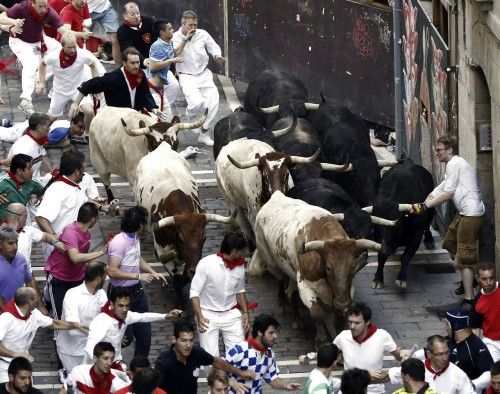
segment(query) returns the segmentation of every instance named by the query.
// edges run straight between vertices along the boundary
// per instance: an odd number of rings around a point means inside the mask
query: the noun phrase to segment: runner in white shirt
[[[67,291],[63,303],[62,320],[77,321],[89,326],[93,319],[100,313],[101,309],[107,301],[106,292],[102,289],[106,278],[106,266],[103,262],[93,261],[86,266],[84,283]],[[84,364],[85,348],[87,341],[87,334],[83,333],[78,330],[69,330],[67,331],[61,331],[56,341],[57,350],[61,361],[65,370],[69,372],[77,365]]]
[[[477,246],[485,210],[478,185],[475,169],[465,160],[457,155],[458,149],[457,139],[450,135],[444,135],[437,140],[435,149],[437,160],[442,163],[446,163],[446,171],[444,181],[435,188],[423,203],[413,203],[410,213],[419,214],[429,208],[434,207],[452,199],[458,212],[449,227],[443,242],[443,248],[449,251],[461,273],[462,282],[455,292],[457,295],[464,294],[463,306],[471,310],[474,293],[473,285],[474,273],[474,266],[479,260]]]
[[[209,59],[208,52],[212,55],[215,61],[220,64],[224,64],[225,58],[221,56],[221,49],[207,31],[197,28],[198,20],[197,14],[193,11],[189,10],[183,12],[180,29],[174,33],[172,40],[176,56],[181,55],[182,61],[176,64],[176,69],[179,76],[179,83],[187,102],[186,114],[190,120],[198,119],[207,108],[208,110],[207,118],[201,129],[198,141],[211,147],[213,142],[208,133],[210,125],[217,113],[219,104],[219,96],[217,88],[214,83],[212,72],[207,68]]]
[[[20,203],[11,203],[7,208],[7,212],[4,218],[4,223],[18,233],[18,247],[17,252],[25,257],[29,268],[31,271],[31,263],[30,258],[33,242],[42,242],[42,241],[54,246],[61,251],[65,250],[64,244],[58,240],[55,236],[44,232],[35,227],[26,225],[26,221],[28,214],[26,207]]]
[[[475,391],[467,375],[458,367],[454,364],[449,362],[449,350],[446,339],[439,335],[433,335],[427,339],[425,367],[425,381],[440,394],[474,394]],[[399,366],[388,370],[383,380],[387,381],[390,379],[391,384],[402,384],[401,369]]]
[[[140,322],[152,322],[164,320],[170,317],[176,317],[180,315],[182,311],[174,309],[168,313],[164,314],[148,312],[144,313],[131,312],[129,309],[131,301],[131,295],[129,289],[122,287],[114,287],[111,292],[108,302],[102,307],[101,311],[92,321],[89,327],[89,333],[87,342],[85,348],[85,363],[91,362],[95,345],[101,341],[110,342],[114,347],[116,352],[114,368],[125,370],[123,366],[123,357],[121,351],[121,344],[126,329],[128,325]]]
[[[33,362],[34,358],[29,353],[29,349],[39,327],[49,327],[55,330],[65,330],[74,329],[85,330],[86,326],[78,322],[69,322],[61,320],[54,320],[47,316],[44,316],[35,306],[38,302],[38,297],[36,291],[29,287],[21,287],[16,292],[14,298],[6,304],[0,317],[0,383],[9,381],[7,372],[8,366],[12,358],[22,356]]]

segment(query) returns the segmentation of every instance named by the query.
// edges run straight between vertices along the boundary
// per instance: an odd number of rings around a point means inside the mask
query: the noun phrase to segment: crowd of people
[[[29,352],[38,327],[52,328],[63,393],[196,393],[201,367],[211,366],[208,382],[211,393],[262,393],[265,382],[275,389],[320,394],[384,393],[386,382],[404,386],[395,393],[500,393],[500,296],[494,265],[477,259],[477,244],[484,210],[474,169],[458,153],[457,141],[447,135],[436,140],[435,157],[447,167],[444,181],[422,202],[415,202],[409,213],[416,215],[451,199],[458,213],[449,228],[442,247],[449,250],[463,278],[456,294],[465,294],[461,305],[448,310],[444,319],[446,335],[431,335],[423,349],[404,349],[398,346],[389,333],[372,322],[372,312],[367,304],[354,303],[347,312],[348,329],[339,333],[332,343],[321,345],[316,352],[298,357],[301,363],[318,360],[304,385],[282,379],[273,347],[280,333],[280,323],[272,315],[262,314],[251,319],[245,289],[245,237],[240,233],[225,233],[218,253],[204,257],[197,266],[188,294],[197,324],[180,318],[182,310],[174,309],[166,313],[150,312],[145,287],[152,282],[167,284],[165,277],[154,270],[141,255],[140,239],[148,224],[148,211],[137,205],[122,212],[121,233],[91,251],[91,228],[98,224],[100,212],[115,214],[114,205],[99,195],[94,179],[84,169],[84,155],[73,145],[86,143],[90,125],[97,111],[107,105],[145,111],[167,122],[177,113],[175,103],[181,92],[187,101],[186,117],[191,121],[208,112],[197,141],[210,147],[214,143],[208,132],[218,111],[219,95],[208,66],[209,54],[221,66],[225,61],[220,47],[207,31],[198,28],[198,15],[189,9],[182,14],[180,29],[174,31],[173,22],[142,15],[136,2],[124,4],[121,23],[109,0],[24,0],[1,2],[0,29],[9,33],[9,46],[22,67],[19,109],[28,117],[25,122],[0,126],[0,140],[14,143],[1,165],[9,170],[0,176],[0,343],[0,393],[40,393],[31,384],[33,355]],[[174,318],[174,328],[170,346],[161,352],[153,365],[149,361],[152,331],[151,323]],[[43,292],[33,275],[30,256],[33,242],[42,242],[47,280]],[[93,33],[100,27],[111,47],[109,59],[117,67],[107,72],[102,63],[104,41]],[[34,111],[33,95],[49,94],[50,104],[46,114]],[[63,148],[58,167],[47,158],[47,148]],[[390,353],[402,365],[383,370],[384,354]],[[125,360],[121,349],[135,342],[133,359]],[[218,337],[223,336],[224,351],[221,357]],[[345,371],[339,379],[332,372],[343,367]],[[53,77],[49,93],[46,80]],[[475,295],[474,278],[480,289]]]

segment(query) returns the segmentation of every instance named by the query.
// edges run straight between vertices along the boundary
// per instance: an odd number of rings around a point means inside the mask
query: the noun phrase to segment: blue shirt
[[[164,41],[160,38],[159,38],[151,45],[149,55],[150,59],[158,62],[173,58],[174,56],[174,50],[173,45],[171,41],[167,42]],[[168,65],[163,68],[155,72],[151,72],[148,68],[148,77],[153,77],[157,76],[165,83],[163,84],[168,84],[167,78],[167,74],[170,68],[170,65]]]
[[[0,296],[5,304],[14,297],[16,290],[32,279],[32,276],[27,264],[25,257],[18,253],[17,253],[10,264],[3,256],[0,256]]]

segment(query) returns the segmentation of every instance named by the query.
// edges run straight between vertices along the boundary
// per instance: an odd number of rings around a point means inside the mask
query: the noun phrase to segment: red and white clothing
[[[200,344],[203,349],[214,356],[219,356],[219,334],[222,334],[226,350],[227,351],[244,339],[242,320],[242,315],[239,309],[234,308],[237,303],[236,294],[245,293],[245,270],[244,265],[237,266],[232,269],[227,268],[222,258],[217,253],[204,257],[197,265],[195,274],[192,280],[190,290],[190,298],[199,297],[201,310],[204,317],[209,320],[209,328],[204,332],[199,332]]]
[[[129,311],[124,321],[120,321],[115,317],[103,312],[99,313],[92,321],[89,327],[89,333],[86,346],[85,347],[85,357],[84,362],[88,363],[91,362],[93,355],[93,351],[96,344],[103,341],[111,343],[115,349],[115,361],[122,361],[121,344],[127,325],[128,325],[140,322],[146,323],[164,320],[166,316],[165,314],[153,313],[152,312],[140,313]]]
[[[483,341],[489,350],[494,362],[500,360],[500,291],[497,282],[497,287],[492,293],[486,294],[481,289],[481,293],[476,297],[474,307],[471,313],[471,327],[476,328],[482,328],[483,332]]]
[[[22,135],[11,147],[8,154],[8,158],[10,158],[17,154],[25,154],[31,156],[35,160],[39,159],[42,157],[46,156],[46,151],[43,145],[40,144],[27,134]],[[39,182],[44,186],[51,178],[51,174],[46,174],[42,176],[40,168],[41,168],[41,161],[39,161],[32,165],[33,173],[33,179]]]
[[[54,75],[53,82],[52,95],[48,114],[53,117],[57,117],[62,116],[66,105],[74,100],[79,93],[77,89],[81,83],[90,78],[90,72],[85,70],[86,66],[97,65],[98,61],[92,53],[84,49],[77,47],[76,56],[73,63],[66,67],[61,63],[60,57],[64,55],[63,51],[53,52],[44,57],[44,61],[47,67],[52,67]]]
[[[105,291],[101,289],[94,294],[90,294],[84,282],[82,284],[67,291],[63,302],[62,319],[68,321],[76,321],[84,324],[88,326],[96,316],[100,313],[101,309],[107,301],[107,297]],[[57,350],[63,366],[67,371],[71,371],[77,365],[83,364],[85,353],[85,346],[87,342],[87,334],[77,329],[71,330],[61,330],[56,340]]]
[[[392,352],[396,350],[397,346],[390,334],[385,330],[376,328],[373,333],[360,343],[354,339],[350,330],[344,330],[338,335],[333,342],[339,349],[342,353],[344,361],[344,369],[358,368],[367,370],[374,369],[382,369],[384,353]],[[368,394],[384,393],[385,389],[383,384],[372,384],[368,386]],[[369,327],[369,335],[371,330]]]
[[[79,209],[88,199],[84,191],[68,179],[64,177],[71,184],[60,181],[53,182],[47,189],[37,211],[37,217],[45,217],[50,223],[55,233],[59,235],[67,225],[76,221]],[[43,248],[46,260],[53,249],[51,245],[44,244]]]
[[[85,364],[83,365],[79,365],[72,369],[64,385],[64,389],[67,390],[67,381],[71,382],[75,393],[88,394],[114,393],[118,390],[126,387],[130,385],[130,381],[126,373],[113,369],[102,378],[95,373],[93,368],[93,364]]]
[[[179,83],[187,102],[186,114],[191,121],[199,118],[207,108],[208,110],[207,118],[202,127],[207,130],[217,113],[219,104],[219,96],[217,88],[214,83],[212,72],[207,68],[209,59],[208,52],[213,56],[221,56],[221,48],[214,40],[209,33],[202,29],[197,29],[193,37],[186,42],[182,52],[182,62],[176,64],[176,69],[179,75]],[[175,49],[186,40],[180,29],[174,33],[172,40]]]
[[[53,321],[50,317],[43,315],[38,309],[34,309],[26,318],[14,302],[12,303],[17,313],[18,317],[11,313],[4,311],[0,316],[0,341],[3,347],[15,352],[28,352],[37,331],[41,327],[48,327],[52,325]],[[9,382],[7,371],[11,358],[1,356],[0,361],[0,383]]]
[[[474,394],[475,392],[469,379],[465,373],[453,363],[449,363],[447,368],[437,372],[435,371],[431,371],[427,365],[425,369],[425,380],[431,388],[435,389],[440,394]],[[401,373],[401,368],[399,367],[389,368],[390,383],[399,385],[403,383]]]
[[[75,32],[83,32],[85,27],[90,27],[92,22],[90,16],[88,6],[86,3],[81,10],[76,9],[73,4],[69,4],[65,3],[65,7],[60,11],[60,16],[62,23],[66,25],[70,25],[70,29]],[[84,48],[85,44],[85,40],[82,38],[78,38],[77,43],[80,48]],[[61,36],[58,34],[56,39],[60,40]]]

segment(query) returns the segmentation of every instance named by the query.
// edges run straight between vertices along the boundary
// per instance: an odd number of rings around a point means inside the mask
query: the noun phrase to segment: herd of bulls
[[[375,288],[383,287],[383,266],[399,245],[404,247],[397,285],[406,288],[407,265],[417,250],[424,234],[426,246],[431,247],[433,240],[429,228],[435,211],[430,210],[419,216],[407,214],[409,203],[423,201],[433,188],[432,176],[427,170],[407,159],[392,163],[378,161],[370,144],[369,130],[364,120],[345,107],[328,104],[322,96],[322,104],[309,103],[307,90],[301,81],[287,72],[265,71],[247,88],[244,107],[219,121],[214,128],[215,172],[220,191],[227,203],[231,217],[202,213],[196,184],[188,162],[177,151],[179,130],[199,127],[205,118],[193,123],[180,123],[177,117],[167,123],[129,109],[108,107],[98,113],[90,127],[90,150],[92,163],[102,180],[111,200],[110,175],[114,173],[127,179],[133,188],[136,201],[150,210],[156,256],[176,278],[175,284],[179,295],[192,276],[202,252],[207,222],[237,223],[247,237],[254,252],[247,273],[256,275],[268,270],[280,280],[279,302],[283,305],[284,296],[298,295],[316,323],[318,342],[328,338],[324,325],[326,314],[334,312],[340,326],[342,313],[351,301],[351,288],[354,275],[367,264],[367,250],[378,250],[378,267],[373,284]],[[296,321],[298,300],[295,296],[293,300]],[[381,178],[381,167],[390,167]]]

